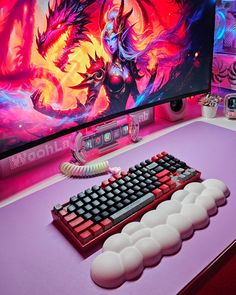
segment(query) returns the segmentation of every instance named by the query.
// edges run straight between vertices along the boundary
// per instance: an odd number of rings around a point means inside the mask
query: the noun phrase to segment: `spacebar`
[[[127,206],[123,208],[119,211],[111,215],[110,217],[113,221],[114,224],[116,224],[130,216],[132,214],[136,212],[147,205],[148,204],[152,202],[155,198],[154,194],[150,193],[147,193],[147,194],[143,196]]]

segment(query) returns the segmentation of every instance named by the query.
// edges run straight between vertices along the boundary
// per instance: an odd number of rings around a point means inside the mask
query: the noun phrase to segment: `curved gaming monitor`
[[[115,0],[111,1],[79,0],[14,0],[10,1],[0,0],[0,159],[60,136],[113,118],[172,100],[210,91],[210,83],[214,28],[215,0]]]

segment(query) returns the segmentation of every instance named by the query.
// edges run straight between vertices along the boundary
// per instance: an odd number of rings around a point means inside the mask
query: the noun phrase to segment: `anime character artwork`
[[[10,3],[0,0],[0,38],[1,44],[0,67],[0,100],[2,107],[0,111],[2,147],[17,146],[92,120],[110,115],[185,93],[191,93],[208,83],[201,78],[198,85],[192,84],[195,78],[204,75],[210,62],[203,53],[204,45],[210,33],[206,31],[206,37],[202,37],[202,27],[196,30],[196,25],[212,5],[212,1],[160,0],[104,0],[100,1],[90,0],[52,0],[48,1],[32,0],[14,0]]]

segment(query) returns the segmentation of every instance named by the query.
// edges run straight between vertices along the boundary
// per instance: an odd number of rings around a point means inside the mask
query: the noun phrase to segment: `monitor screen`
[[[0,159],[46,141],[115,117],[175,99],[209,91],[210,85],[214,24],[215,1],[211,0],[115,0],[111,1],[79,0],[27,0],[0,0]]]

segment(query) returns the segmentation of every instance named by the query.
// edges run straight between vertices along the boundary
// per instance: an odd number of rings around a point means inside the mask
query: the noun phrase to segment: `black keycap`
[[[148,185],[146,183],[142,182],[138,185],[142,188],[144,188]]]
[[[139,198],[135,195],[131,195],[130,197],[129,195],[129,199],[132,201],[134,201]]]
[[[112,199],[114,196],[114,194],[110,192],[106,195],[107,198]]]
[[[58,211],[62,210],[63,206],[61,204],[57,204],[54,206],[54,210]]]
[[[144,188],[143,187],[142,192],[146,194],[147,193],[149,193],[149,189],[148,188]]]
[[[120,197],[124,199],[127,198],[128,194],[124,192],[120,194]]]
[[[165,163],[164,165],[163,163],[163,168],[164,166],[167,170],[171,165],[169,163]]]
[[[152,176],[156,174],[157,173],[153,170],[150,170],[149,172]]]
[[[103,189],[107,192],[111,192],[112,191],[112,187],[109,185],[107,186]]]
[[[95,223],[97,223],[101,221],[102,219],[103,218],[99,216],[95,216],[93,219]]]
[[[161,166],[159,166],[154,169],[157,173],[164,171],[163,170],[165,169]]]
[[[136,178],[138,176],[134,173],[131,173],[129,176],[132,180]]]
[[[150,178],[152,176],[148,173],[144,173],[143,176],[146,178]]]
[[[152,191],[157,188],[156,187],[156,186],[152,184],[150,184],[149,186],[148,184],[148,188],[151,192]]]
[[[140,191],[136,193],[137,198],[138,197],[141,197],[145,194],[141,191]]]
[[[144,182],[148,185],[152,184],[152,181],[150,179],[146,179]]]
[[[156,181],[152,184],[157,188],[162,185],[161,184],[159,181],[158,181]]]
[[[136,192],[140,190],[142,188],[140,186],[136,185],[132,188],[132,189]]]
[[[87,203],[91,202],[91,198],[90,197],[86,197],[82,200],[86,203]]]
[[[134,185],[138,184],[139,183],[138,179],[133,179],[132,182]]]
[[[93,191],[89,188],[90,189],[86,189],[85,192],[86,195],[89,195],[93,193]]]
[[[140,166],[144,167],[148,164],[146,163],[145,163],[144,161],[140,163]]]
[[[76,206],[79,208],[83,206],[85,204],[81,201],[77,201],[79,202],[76,202]]]
[[[167,169],[171,172],[175,172],[177,169],[173,166],[172,166]]]
[[[93,206],[97,207],[100,203],[98,200],[95,200],[92,202]]]
[[[89,204],[87,204],[84,208],[88,211],[90,211],[93,207]]]
[[[132,173],[136,171],[137,169],[135,167],[131,167],[130,169],[129,167],[129,172]]]
[[[176,169],[182,168],[182,166],[180,164],[176,163],[175,166]]]
[[[180,167],[186,167],[187,166],[185,162],[181,161],[178,163],[182,166]]]
[[[135,175],[136,174],[138,176],[142,175],[142,173],[140,170],[136,171]]]
[[[76,211],[78,215],[83,215],[85,212],[86,211],[82,208],[81,208]]]
[[[100,211],[98,208],[94,208],[91,212],[92,214],[96,215],[101,212]]]
[[[119,186],[120,191],[124,191],[127,190],[127,187],[123,185],[120,187]]]
[[[105,218],[106,217],[110,215],[108,211],[103,211],[101,214],[101,216]]]
[[[93,199],[96,199],[100,196],[96,193],[92,193],[90,197]]]
[[[132,202],[128,199],[124,199],[123,202],[124,205],[127,205],[131,203]]]
[[[118,208],[116,209],[120,209],[124,207],[124,204],[123,204],[120,202],[114,205]]]
[[[163,160],[168,162],[170,159],[168,156],[165,156],[164,158],[163,156]]]
[[[116,195],[118,195],[122,192],[118,189],[116,189],[112,192]]]
[[[73,205],[69,205],[67,208],[67,211],[70,212],[74,212],[76,209],[77,208]]]
[[[156,162],[160,165],[161,165],[165,163],[166,162],[162,159],[160,159]]]
[[[83,215],[86,220],[87,218],[87,220],[91,218],[92,216],[92,214],[88,212]]]
[[[105,193],[106,192],[102,189],[99,189],[96,193],[100,196],[104,195]]]
[[[130,189],[128,191],[127,189],[127,194],[132,195],[130,194],[134,194],[134,190]]]
[[[72,196],[70,199],[71,204],[72,203],[75,203],[78,199],[78,197],[76,196]]]
[[[113,200],[116,202],[117,202],[121,201],[121,197],[117,196],[116,197],[115,196]]]
[[[120,179],[116,182],[120,185],[122,185],[126,182],[122,179]]]
[[[97,191],[101,188],[97,185],[93,185],[95,186],[92,186],[92,190],[95,191]]]
[[[111,207],[107,210],[111,213],[114,213],[118,210],[113,206]]]
[[[144,181],[146,179],[142,176],[139,176],[138,179],[140,182]]]
[[[128,176],[125,176],[124,179],[127,183],[128,182],[132,179]]]
[[[105,204],[101,204],[99,207],[100,210],[105,210],[108,206]]]
[[[179,163],[180,161],[180,160],[176,158],[172,159],[176,162],[174,163]]]
[[[175,162],[172,160],[171,159],[168,163],[171,165],[175,165]]]
[[[139,164],[138,164],[134,166],[136,167],[135,168],[138,170],[139,170],[143,167]]]
[[[81,199],[85,197],[85,193],[82,192],[78,194],[77,197]]]
[[[145,160],[145,163],[148,164],[148,165],[152,163],[153,162],[149,159]]]
[[[115,182],[111,184],[111,187],[114,189],[120,186]]]
[[[134,185],[130,182],[128,182],[124,185],[128,188],[134,187],[132,186]]]
[[[104,196],[102,196],[102,198],[101,196],[99,200],[102,202],[106,202],[107,200],[108,199]]]
[[[149,179],[153,182],[158,180],[156,176],[152,176],[152,177]]]
[[[149,171],[147,168],[143,167],[141,170],[142,173],[143,171],[143,174]]]
[[[108,200],[106,204],[110,206],[112,206],[114,203],[114,201],[110,200]]]

